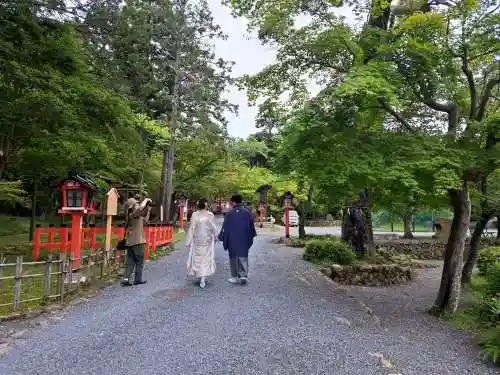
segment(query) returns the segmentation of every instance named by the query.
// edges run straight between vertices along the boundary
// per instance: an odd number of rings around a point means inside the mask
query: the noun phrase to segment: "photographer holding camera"
[[[152,204],[151,199],[146,198],[139,204],[138,200],[134,198],[129,198],[125,204],[126,236],[127,260],[124,276],[122,283],[123,286],[139,285],[147,283],[142,278],[146,240],[144,232],[144,223],[149,221]],[[133,284],[131,283],[130,278],[135,268],[135,275]]]

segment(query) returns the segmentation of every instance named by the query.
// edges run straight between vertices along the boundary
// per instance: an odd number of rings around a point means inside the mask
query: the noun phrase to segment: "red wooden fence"
[[[63,253],[69,253],[71,248],[71,239],[70,232],[71,228],[64,227],[60,228],[51,227],[47,228],[36,228],[34,233],[32,255],[34,261],[39,260],[41,251],[45,250],[50,253],[55,251]],[[144,228],[146,240],[145,258],[148,259],[150,252],[154,252],[158,247],[167,245],[173,243],[173,238],[174,230],[172,226],[163,226],[149,226]],[[82,250],[87,249],[94,253],[98,249],[104,248],[106,227],[89,227],[81,229],[82,241]],[[112,227],[112,240],[111,238],[112,247],[125,236],[125,227]]]

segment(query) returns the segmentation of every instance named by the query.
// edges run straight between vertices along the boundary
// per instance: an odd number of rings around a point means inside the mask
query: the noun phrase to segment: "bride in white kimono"
[[[206,286],[206,277],[213,275],[215,272],[215,253],[214,249],[217,233],[217,228],[214,219],[213,213],[207,210],[207,200],[202,198],[198,203],[198,210],[194,212],[191,218],[188,232],[185,241],[186,247],[189,247],[189,253],[187,261],[187,270],[189,276],[194,276],[200,279],[200,287],[203,288]]]

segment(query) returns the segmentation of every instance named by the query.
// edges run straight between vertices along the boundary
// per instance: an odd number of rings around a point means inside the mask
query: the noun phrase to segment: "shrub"
[[[478,313],[480,320],[489,326],[500,324],[500,299],[496,297],[484,297],[481,301],[479,306]]]
[[[488,272],[488,268],[493,265],[500,262],[500,247],[489,247],[491,248],[484,249],[480,251],[478,257],[477,261],[477,265],[479,272],[479,274],[484,275]]]
[[[489,329],[485,331],[482,335],[480,342],[482,348],[481,353],[482,359],[486,361],[491,361],[494,363],[498,363],[500,358],[500,326],[496,326]]]
[[[485,276],[486,285],[485,286],[485,293],[487,297],[500,297],[500,263],[495,263],[497,264],[491,265],[487,268],[487,272]]]
[[[356,259],[356,255],[353,251],[350,245],[335,239],[315,239],[307,242],[304,255],[305,260],[316,262],[323,262],[327,261],[332,263],[345,265],[352,264]]]

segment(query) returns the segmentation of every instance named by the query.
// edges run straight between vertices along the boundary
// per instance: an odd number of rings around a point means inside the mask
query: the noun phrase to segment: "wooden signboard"
[[[106,255],[106,259],[108,262],[111,248],[112,224],[112,216],[117,215],[117,211],[119,194],[115,188],[112,188],[107,194],[107,205],[106,214],[107,218],[106,225],[105,250]]]
[[[116,216],[117,214],[118,201],[119,195],[116,189],[112,188],[107,194],[107,204],[106,215],[109,216]]]

